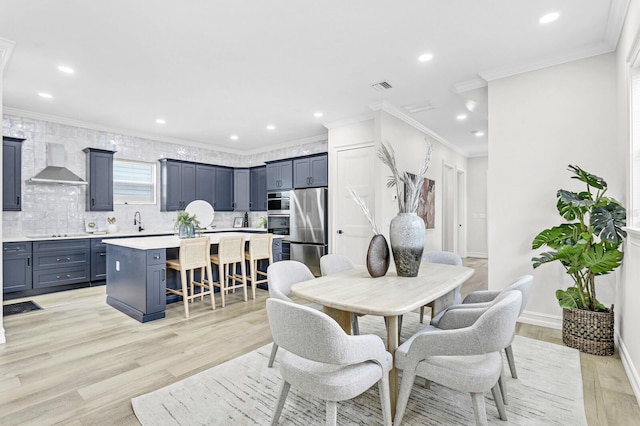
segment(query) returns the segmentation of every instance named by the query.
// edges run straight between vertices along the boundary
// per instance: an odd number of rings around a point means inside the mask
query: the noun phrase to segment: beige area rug
[[[268,345],[161,389],[132,399],[133,410],[143,426],[187,425],[268,425],[282,381],[278,372],[277,358],[273,369],[266,368],[272,345]],[[509,401],[507,407],[508,422],[500,420],[490,391],[486,393],[487,416],[490,425],[563,425],[587,425],[584,411],[579,352],[574,349],[517,336],[513,344],[519,378],[512,380],[505,363],[505,371]],[[403,423],[407,425],[473,425],[474,421],[470,396],[435,384],[429,389],[424,388],[418,379],[413,388]],[[322,400],[300,393],[292,388],[288,396],[280,421],[281,425],[319,426],[324,423],[325,407]],[[338,404],[338,423],[342,425],[371,425],[382,424],[380,403],[377,385],[359,397]],[[361,333],[374,333],[383,336],[384,331],[382,318],[366,316],[360,318]],[[405,315],[403,330],[403,340],[419,328],[418,314]]]

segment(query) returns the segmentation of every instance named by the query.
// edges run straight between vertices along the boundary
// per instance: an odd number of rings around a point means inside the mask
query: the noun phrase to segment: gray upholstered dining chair
[[[522,302],[519,313],[521,315],[528,301],[529,296],[533,283],[533,275],[523,275],[517,279],[507,287],[501,290],[482,290],[473,292],[467,295],[461,304],[453,305],[432,319],[431,325],[442,328],[440,323],[442,316],[446,311],[453,310],[477,308],[487,307],[500,295],[507,291],[516,290],[521,292],[522,296]],[[512,338],[508,345],[504,348],[512,378],[517,379],[517,372],[511,342],[515,336],[515,328]]]
[[[310,280],[315,278],[312,273],[306,265],[300,262],[288,260],[273,263],[267,269],[267,276],[269,295],[272,298],[293,302],[289,297],[292,285],[304,281]],[[270,369],[273,365],[278,347],[274,340],[268,366]]]
[[[350,258],[341,254],[328,254],[320,257],[320,265],[321,275],[324,276],[333,274],[353,269],[357,266],[352,262]],[[358,316],[362,316],[352,313],[350,315],[352,331],[354,335],[360,335],[359,329]]]
[[[416,376],[423,377],[427,380],[453,389],[470,393],[476,424],[487,425],[487,417],[483,393],[491,389],[501,420],[507,420],[499,384],[503,370],[501,351],[509,343],[512,338],[522,299],[521,293],[517,291],[510,291],[504,293],[491,307],[478,309],[482,312],[472,324],[461,328],[442,330],[429,326],[414,335],[395,351],[395,367],[403,371],[394,424],[400,426]],[[473,310],[460,310],[461,315],[468,315]],[[457,316],[458,312],[451,312],[450,316]]]
[[[279,361],[280,374],[284,380],[271,424],[277,424],[291,386],[301,391],[326,401],[326,425],[335,425],[337,420],[337,402],[351,399],[361,394],[377,383],[381,401],[384,424],[391,426],[391,412],[389,386],[389,372],[393,365],[392,356],[386,349],[381,337],[371,335],[350,336],[328,315],[309,307],[278,299],[270,298],[266,303],[271,332],[275,342],[285,350]],[[292,327],[292,324],[304,324],[304,327]]]
[[[463,266],[462,258],[456,253],[445,251],[431,251],[423,253],[422,262],[427,263],[445,264],[459,266]],[[461,297],[460,292],[461,286],[459,286],[454,289],[453,303],[456,304],[461,302]],[[433,301],[431,304],[424,306],[420,308],[420,323],[423,323],[424,315],[424,310],[426,306],[431,306],[432,310],[435,309],[435,305]],[[432,311],[432,317],[434,314]]]

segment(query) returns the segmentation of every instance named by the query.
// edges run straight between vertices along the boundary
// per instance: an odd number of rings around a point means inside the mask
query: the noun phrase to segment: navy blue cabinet
[[[215,183],[215,200],[213,206],[216,211],[233,211],[234,181],[234,168],[216,166]]]
[[[113,151],[91,148],[86,148],[83,150],[87,155],[87,165],[88,187],[86,193],[86,211],[113,211]]]
[[[323,187],[328,186],[328,158],[326,154],[322,155],[295,159],[293,161],[294,189],[302,188]]]
[[[174,160],[162,159],[161,161],[161,211],[170,211],[183,210],[192,201],[196,200],[196,164]]]
[[[33,242],[33,285],[34,289],[86,283],[90,281],[90,239],[79,239],[38,241]]]
[[[6,293],[32,289],[32,242],[17,242],[13,243],[3,243],[3,292]]]
[[[3,185],[3,211],[21,211],[21,152],[23,139],[8,137],[3,137],[3,167],[2,171]]]
[[[261,166],[259,167],[250,168],[250,211],[267,211],[267,194],[266,166]]]
[[[206,201],[213,206],[215,202],[215,183],[216,167],[211,165],[199,164],[196,167],[196,183],[195,187],[196,191],[196,199],[198,199]]]
[[[250,169],[236,168],[234,171],[234,199],[233,203],[234,211],[238,211],[245,212],[250,210]]]
[[[267,190],[276,190],[293,189],[293,164],[292,160],[285,160],[267,164],[266,168],[267,180]]]

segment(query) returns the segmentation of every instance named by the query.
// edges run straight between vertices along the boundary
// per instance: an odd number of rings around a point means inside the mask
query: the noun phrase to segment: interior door
[[[364,146],[340,148],[336,152],[337,185],[331,187],[336,194],[334,195],[335,207],[331,209],[333,226],[333,252],[346,255],[356,264],[364,265],[366,261],[366,254],[369,243],[373,235],[370,225],[361,208],[355,203],[346,187],[350,185],[368,206],[371,212],[375,214],[374,170],[375,160],[375,148],[372,142]]]

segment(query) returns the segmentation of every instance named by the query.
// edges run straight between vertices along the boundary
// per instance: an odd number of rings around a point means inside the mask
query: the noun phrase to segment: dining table
[[[359,267],[295,284],[291,288],[291,293],[295,296],[322,305],[324,312],[336,320],[347,334],[351,334],[351,314],[382,316],[386,319],[386,335],[387,350],[394,356],[399,344],[399,320],[403,315],[432,303],[433,314],[453,303],[454,292],[468,279],[474,274],[474,270],[469,267],[430,263],[422,263],[416,277],[400,277],[392,267],[383,277],[372,278],[365,267]],[[398,392],[398,373],[395,366],[390,370],[389,377],[391,407],[394,416]]]

